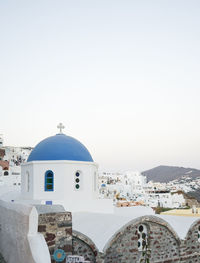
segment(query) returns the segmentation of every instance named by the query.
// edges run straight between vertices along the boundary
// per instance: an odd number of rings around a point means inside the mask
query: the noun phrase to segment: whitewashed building
[[[3,187],[20,188],[21,182],[21,164],[26,161],[32,149],[31,147],[20,147],[8,146],[4,146],[3,139],[3,135],[0,135],[0,187],[3,186]]]
[[[93,161],[92,157],[86,147],[82,143],[75,139],[62,133],[63,126],[59,125],[60,133],[45,139],[38,144],[31,153],[26,163],[22,164],[22,175],[21,198],[28,203],[51,204],[61,204],[69,211],[111,211],[113,207],[111,200],[98,200],[98,186],[97,182],[98,170],[98,165]]]

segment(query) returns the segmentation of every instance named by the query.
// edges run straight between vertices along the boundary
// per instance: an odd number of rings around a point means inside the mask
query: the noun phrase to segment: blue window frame
[[[45,172],[45,191],[54,191],[54,173],[50,170],[49,170]]]

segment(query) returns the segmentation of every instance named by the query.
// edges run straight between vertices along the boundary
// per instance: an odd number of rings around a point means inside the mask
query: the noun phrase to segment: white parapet
[[[47,245],[43,236],[37,232],[38,226],[38,215],[35,207],[17,203],[13,203],[0,200],[0,250],[4,258],[7,263],[51,263],[50,256]]]

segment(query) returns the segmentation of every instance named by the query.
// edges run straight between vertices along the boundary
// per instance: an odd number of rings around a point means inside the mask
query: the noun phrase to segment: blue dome
[[[43,140],[38,144],[36,146],[32,151],[29,156],[27,162],[36,161],[41,161],[60,160],[65,160],[80,161],[93,162],[93,160],[89,152],[85,146],[77,140],[71,137],[61,133],[54,136],[49,137]]]

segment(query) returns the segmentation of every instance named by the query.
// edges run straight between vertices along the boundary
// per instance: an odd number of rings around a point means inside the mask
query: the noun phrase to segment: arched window
[[[97,179],[96,170],[94,173],[94,191],[98,190],[97,189]]]
[[[52,171],[51,170],[47,170],[49,171],[46,171],[45,176],[45,191],[54,191],[54,175]]]
[[[29,192],[30,188],[30,175],[28,171],[26,173],[26,192]]]

